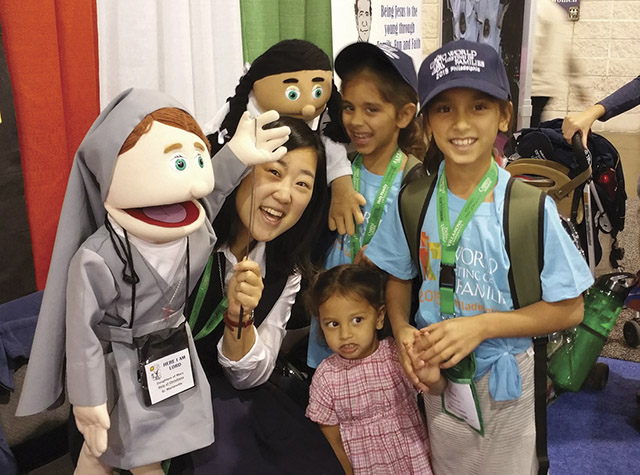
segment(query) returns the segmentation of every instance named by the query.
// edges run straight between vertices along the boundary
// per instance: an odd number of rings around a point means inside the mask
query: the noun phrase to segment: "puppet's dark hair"
[[[325,136],[336,142],[343,143],[349,143],[350,140],[344,129],[341,116],[342,98],[334,82],[332,88],[331,95],[326,107],[326,112],[328,113],[330,120],[323,130]]]
[[[235,90],[235,95],[228,99],[230,110],[220,125],[220,132],[224,133],[224,142],[228,141],[235,133],[241,116],[246,111],[250,93],[255,82],[261,79],[272,75],[303,70],[332,70],[331,62],[327,54],[317,46],[309,41],[297,39],[290,39],[278,42],[255,59],[246,73],[240,80]],[[325,135],[335,141],[346,143],[349,139],[342,128],[340,117],[340,109],[341,97],[334,84],[327,108],[331,122],[325,130]],[[208,136],[213,146],[218,147],[218,136]]]
[[[309,128],[303,120],[288,117],[282,117],[264,127],[269,128],[287,126],[292,130],[289,139],[284,145],[290,151],[307,147],[313,149],[317,156],[316,174],[311,199],[299,220],[288,230],[271,241],[267,242],[266,248],[267,270],[288,275],[296,268],[305,275],[311,274],[310,252],[317,237],[326,225],[328,218],[328,192],[326,184],[326,165],[324,148],[318,135]],[[235,202],[237,188],[226,200],[214,221],[213,226],[218,238],[217,247],[227,242],[231,242],[237,231],[237,214]]]

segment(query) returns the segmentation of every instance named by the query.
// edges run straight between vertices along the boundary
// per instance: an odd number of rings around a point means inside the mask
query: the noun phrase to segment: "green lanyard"
[[[189,327],[193,330],[198,318],[204,299],[209,287],[211,270],[213,261],[213,252],[209,257],[196,297],[189,319]],[[225,294],[220,302],[216,307],[211,314],[207,322],[194,338],[194,342],[207,336],[219,325],[223,318],[224,313],[228,307],[228,300]]]
[[[455,256],[458,244],[464,230],[472,218],[476,210],[495,186],[498,176],[498,166],[492,159],[491,165],[464,205],[452,230],[450,226],[446,174],[443,170],[437,184],[437,209],[438,229],[442,252],[441,253],[440,278],[439,284],[440,290],[441,314],[444,318],[455,315],[454,295],[455,291]]]
[[[375,233],[379,225],[387,198],[397,174],[401,167],[403,159],[403,153],[401,149],[397,147],[387,167],[380,186],[374,201],[363,239],[363,245],[367,245]],[[362,164],[362,155],[358,153],[352,165],[353,174],[352,179],[355,191],[359,193],[360,189]],[[355,232],[351,237],[351,259],[352,263],[361,248],[360,235],[360,225],[356,225]]]

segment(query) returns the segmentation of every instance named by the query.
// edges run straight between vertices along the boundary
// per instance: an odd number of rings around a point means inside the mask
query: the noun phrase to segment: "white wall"
[[[640,74],[640,0],[581,0],[580,13],[580,20],[572,24],[572,51],[576,58],[580,61],[583,73],[580,79],[584,90],[584,97],[578,97],[578,88],[573,84],[567,97],[553,99],[548,106],[543,118],[562,117],[568,112],[580,111],[606,96]],[[425,56],[439,46],[439,33],[442,3],[447,0],[423,0],[423,55]],[[597,121],[594,125],[594,131],[640,132],[640,106],[604,123]]]

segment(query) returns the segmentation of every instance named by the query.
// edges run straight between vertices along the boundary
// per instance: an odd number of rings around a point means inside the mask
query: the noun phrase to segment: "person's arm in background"
[[[565,139],[570,143],[573,136],[577,131],[582,131],[583,144],[586,149],[587,145],[587,137],[593,123],[597,120],[605,121],[627,111],[640,104],[640,75],[604,99],[593,105],[581,112],[573,114],[569,114],[564,118],[562,129]]]

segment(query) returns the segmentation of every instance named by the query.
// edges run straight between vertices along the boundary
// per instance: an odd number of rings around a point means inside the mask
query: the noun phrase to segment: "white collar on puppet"
[[[266,274],[266,243],[258,241],[251,251],[249,253],[249,259],[257,262],[260,267],[262,276],[264,278]],[[232,253],[228,243],[224,243],[217,251],[223,253],[227,262],[225,274],[225,285],[233,273],[232,268],[239,262],[233,253]]]
[[[166,243],[156,244],[141,239],[128,233],[130,243],[136,248],[149,265],[151,265],[166,282],[172,282],[184,263],[183,258],[186,248],[186,244],[187,238],[185,237]],[[120,237],[124,237],[123,229],[112,217],[108,215],[109,222],[111,223],[114,230]]]

